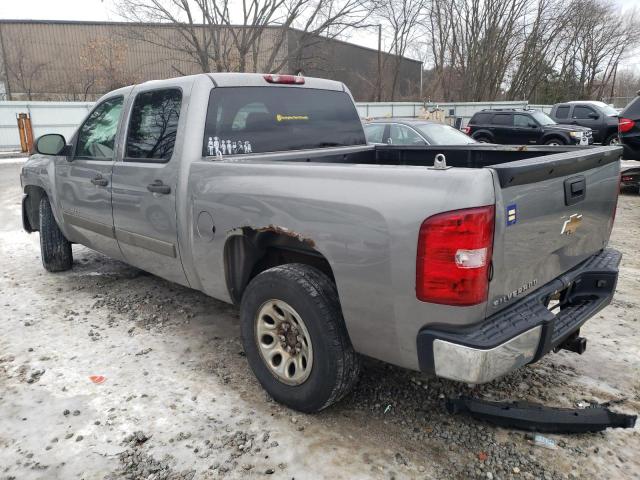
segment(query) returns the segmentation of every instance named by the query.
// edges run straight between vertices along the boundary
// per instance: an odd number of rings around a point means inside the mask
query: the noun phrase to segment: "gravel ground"
[[[20,212],[19,163],[0,162],[0,411],[0,479],[190,479],[263,477],[289,479],[346,478],[471,478],[500,479],[640,478],[640,425],[632,430],[611,430],[599,434],[547,435],[556,442],[555,450],[532,445],[524,434],[445,413],[444,397],[462,393],[493,399],[524,399],[557,406],[613,401],[617,410],[629,413],[640,412],[640,261],[636,254],[640,228],[640,196],[634,193],[622,194],[611,244],[624,252],[616,300],[582,329],[590,344],[584,356],[561,352],[492,383],[474,388],[367,360],[356,391],[338,405],[317,415],[300,415],[275,403],[263,392],[249,370],[239,339],[238,314],[235,308],[110,259],[81,246],[74,246],[74,270],[59,274],[47,274],[40,264],[38,236],[21,231]]]

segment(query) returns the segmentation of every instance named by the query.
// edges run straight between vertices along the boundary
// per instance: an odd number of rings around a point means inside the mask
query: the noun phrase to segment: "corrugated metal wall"
[[[86,22],[1,21],[0,27],[9,74],[9,85],[13,100],[29,100],[29,91],[35,100],[93,100],[109,91],[122,86],[154,79],[161,79],[203,72],[195,57],[188,54],[191,50],[177,27],[169,25]],[[295,73],[301,62],[306,75],[320,76],[345,82],[356,99],[371,99],[371,79],[377,78],[377,51],[340,41],[318,37],[313,46],[307,48],[302,56],[295,59],[288,58],[290,47],[301,34],[293,29],[285,31],[278,27],[269,27],[261,33],[255,66],[252,53],[247,58],[247,71],[265,71],[268,59],[275,47],[279,45],[274,65],[284,64],[282,72]],[[410,96],[418,99],[421,68],[421,62],[402,58],[400,64],[401,74],[397,89],[399,98]],[[228,62],[226,69],[237,70],[238,52],[227,46],[224,57]],[[194,34],[201,37],[204,29],[195,24]],[[382,53],[389,66],[393,57]],[[209,71],[216,71],[216,66],[211,60]],[[283,42],[278,42],[283,33],[288,36]],[[221,27],[223,31],[242,27]],[[4,59],[0,51],[0,63]]]

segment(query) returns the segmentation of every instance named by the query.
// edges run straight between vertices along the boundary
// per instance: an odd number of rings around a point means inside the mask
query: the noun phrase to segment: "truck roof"
[[[181,79],[190,77],[207,76],[212,80],[214,85],[219,87],[264,86],[275,85],[266,82],[265,77],[268,74],[258,73],[219,72],[213,73],[205,73],[159,80],[151,80],[143,83],[146,85],[157,82],[165,85],[173,80]],[[331,80],[304,76],[304,84],[299,84],[293,85],[297,88],[308,88],[342,91],[348,91],[342,82]],[[275,76],[278,74],[271,74]]]

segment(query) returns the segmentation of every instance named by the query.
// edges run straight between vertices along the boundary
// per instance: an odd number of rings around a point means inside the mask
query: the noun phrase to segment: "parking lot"
[[[629,413],[640,412],[640,260],[637,254],[640,231],[640,195],[625,191],[620,197],[611,245],[623,252],[620,278],[613,303],[585,325],[581,332],[589,341],[585,355],[561,352],[492,383],[474,388],[446,380],[432,379],[368,359],[356,390],[339,404],[317,415],[301,415],[271,401],[257,383],[245,360],[239,338],[238,315],[236,308],[110,259],[81,246],[74,246],[75,266],[70,272],[49,275],[40,264],[38,234],[27,235],[21,228],[19,162],[0,160],[0,320],[0,479],[103,478],[197,479],[216,478],[482,478],[493,479],[640,478],[640,423],[632,430],[609,430],[600,434],[545,435],[556,443],[554,450],[533,445],[523,432],[499,428],[446,413],[443,400],[450,395],[467,394],[489,399],[521,399],[561,407],[610,402],[614,410]]]

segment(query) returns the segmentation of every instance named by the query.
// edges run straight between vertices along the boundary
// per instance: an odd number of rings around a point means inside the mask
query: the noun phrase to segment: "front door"
[[[96,106],[79,129],[75,141],[72,155],[68,160],[63,158],[56,160],[56,185],[64,223],[68,226],[70,239],[114,258],[123,259],[115,238],[111,205],[112,169],[114,161],[116,136],[125,98],[121,95],[106,99]]]
[[[514,143],[523,145],[536,143],[540,135],[540,128],[536,122],[529,115],[521,114],[514,114],[514,131],[513,133]]]
[[[575,105],[571,115],[571,123],[573,124],[591,128],[593,132],[594,141],[599,142],[605,141],[604,140],[602,133],[604,120],[603,115],[590,106],[584,105]]]
[[[135,89],[133,103],[129,116],[123,158],[115,163],[113,169],[113,214],[116,238],[127,262],[144,270],[175,282],[188,285],[181,261],[177,240],[176,211],[176,193],[180,161],[173,153],[179,127],[184,128],[185,105],[181,88],[168,88],[162,89],[142,86]]]

